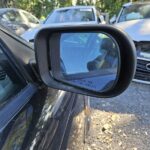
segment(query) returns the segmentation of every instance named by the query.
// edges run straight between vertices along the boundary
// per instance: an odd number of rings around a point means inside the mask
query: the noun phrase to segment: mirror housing
[[[136,53],[134,44],[132,40],[126,33],[112,26],[108,25],[81,25],[77,26],[57,26],[48,28],[44,28],[40,30],[37,34],[35,39],[35,43],[36,59],[40,75],[43,82],[49,87],[77,93],[91,96],[96,97],[104,97],[104,98],[117,96],[121,93],[128,87],[134,76],[136,67]],[[119,62],[117,76],[112,86],[109,88],[105,90],[101,90],[91,89],[89,87],[82,84],[78,85],[73,83],[74,82],[70,82],[70,76],[66,77],[59,75],[61,74],[60,69],[62,67],[58,67],[56,66],[60,66],[61,62],[60,55],[60,38],[62,34],[67,33],[97,33],[97,32],[106,34],[107,35],[116,41],[117,46],[118,44],[119,50],[118,54]],[[78,73],[74,75],[76,76],[75,77],[79,78],[79,74]],[[90,74],[90,78],[91,77],[95,76],[92,74]],[[83,75],[89,75],[89,73],[87,73]],[[82,77],[86,78],[85,76]]]

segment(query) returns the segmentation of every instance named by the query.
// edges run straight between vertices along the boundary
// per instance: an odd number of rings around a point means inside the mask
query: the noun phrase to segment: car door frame
[[[8,99],[8,103],[5,106],[1,108],[0,113],[0,133],[2,133],[7,126],[12,120],[24,107],[30,100],[35,93],[36,93],[38,86],[31,82],[31,77],[29,81],[29,73],[26,72],[25,67],[22,71],[23,66],[19,65],[17,60],[14,56],[13,54],[7,46],[3,39],[1,37],[0,39],[0,45],[2,50],[4,54],[8,60],[12,65],[12,69],[18,74],[19,74],[20,78],[24,81],[24,86],[22,90],[17,94],[10,98],[11,100],[9,101]]]

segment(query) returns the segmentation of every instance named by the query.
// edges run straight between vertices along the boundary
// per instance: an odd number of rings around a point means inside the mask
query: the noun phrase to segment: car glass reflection
[[[96,91],[100,91],[112,86],[115,81],[117,77],[118,69],[119,53],[119,49],[117,44],[114,39],[106,34],[102,33],[95,32],[93,33],[64,33],[61,35],[60,42],[60,68],[61,72],[66,80],[67,80],[74,85],[80,86],[81,87],[90,89]]]
[[[117,71],[118,61],[118,48],[116,44],[111,38],[104,34],[98,33],[66,33],[61,36],[60,45],[60,50],[61,66],[63,66],[62,72],[64,72],[64,74],[68,74],[85,73],[91,71],[99,70],[104,69],[110,69],[115,68]]]

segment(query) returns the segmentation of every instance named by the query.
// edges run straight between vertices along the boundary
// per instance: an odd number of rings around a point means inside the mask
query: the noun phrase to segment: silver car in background
[[[38,27],[27,31],[21,36],[27,41],[32,42],[34,41],[34,37],[37,32],[42,28],[44,27],[48,27],[53,26],[57,24],[62,25],[62,26],[68,24],[66,25],[72,24],[70,25],[77,24],[104,24],[106,23],[104,19],[103,14],[102,16],[94,6],[70,6],[72,7],[67,7],[56,9],[51,13],[50,13],[45,21]]]
[[[137,52],[137,67],[136,71],[135,78],[134,80],[140,82],[150,84],[150,2],[137,2],[133,3],[128,3],[124,5],[123,6],[118,16],[116,18],[115,16],[111,19],[111,23],[114,23],[114,25],[122,29],[130,35],[135,44]]]
[[[31,28],[37,27],[39,25],[40,21],[34,16],[30,13],[26,11],[20,9],[14,8],[1,8],[0,11],[0,24],[4,26],[12,31],[18,35],[21,35],[22,34],[27,30]]]

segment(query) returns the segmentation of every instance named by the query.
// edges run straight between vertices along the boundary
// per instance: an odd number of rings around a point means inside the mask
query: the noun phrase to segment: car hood
[[[32,28],[28,30],[25,32],[23,32],[25,33],[20,36],[27,41],[33,40],[38,31],[43,28],[47,26],[44,25],[42,25],[35,28]]]
[[[133,40],[138,42],[141,41],[150,41],[150,19],[143,19],[139,20],[135,20],[129,21],[118,23],[117,23],[114,25],[120,28],[129,34]]]
[[[81,22],[83,23],[79,22],[77,22],[73,23],[75,22],[65,23],[60,23],[54,24],[56,23],[50,24],[43,24],[35,28],[32,28],[28,30],[23,34],[20,36],[27,41],[35,40],[34,39],[34,38],[38,31],[43,28],[50,27],[62,26],[73,25],[86,25],[93,24],[97,24],[97,22],[96,21],[92,21],[90,22]]]

